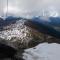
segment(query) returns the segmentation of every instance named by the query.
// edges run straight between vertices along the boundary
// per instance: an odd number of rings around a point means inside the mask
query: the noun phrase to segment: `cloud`
[[[53,14],[52,17],[54,14],[56,14],[60,16],[60,8],[59,9],[60,1],[59,0],[8,0],[8,6],[10,9],[8,9],[9,10],[8,12],[9,12],[9,14],[18,15],[18,16],[39,16],[39,15],[41,16],[44,15],[44,16],[46,15],[46,16],[50,16],[51,15],[51,13]],[[5,10],[6,10],[7,4],[6,3],[7,3],[7,0],[0,0],[2,2],[0,2],[1,4],[0,4],[0,15],[5,15],[6,14],[6,11]],[[50,9],[52,12],[50,13]],[[10,9],[13,9],[10,11]],[[51,9],[51,7],[53,8]],[[53,13],[54,10],[54,13]],[[14,8],[14,9],[13,8]],[[56,13],[55,13],[56,12]]]

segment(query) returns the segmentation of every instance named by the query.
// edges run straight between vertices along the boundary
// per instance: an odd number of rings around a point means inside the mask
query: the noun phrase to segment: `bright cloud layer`
[[[59,9],[60,1],[59,0],[8,0],[8,9],[9,11],[8,12],[9,12],[9,14],[13,14],[13,15],[19,15],[19,16],[39,16],[40,15],[40,16],[55,16],[55,17],[60,15],[60,8]],[[0,8],[0,15],[5,15],[6,12],[6,8],[7,8],[7,0],[0,0],[1,2],[0,3],[2,4],[0,6],[1,8]],[[1,13],[1,12],[3,12]],[[2,13],[4,13],[2,14]],[[51,9],[52,8],[52,9]]]

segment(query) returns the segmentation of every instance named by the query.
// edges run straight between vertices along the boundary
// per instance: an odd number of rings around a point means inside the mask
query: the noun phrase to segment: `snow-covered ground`
[[[60,60],[60,44],[54,43],[49,43],[51,44],[46,43],[42,43],[40,44],[35,47],[28,49],[27,48],[23,54],[23,59],[28,60]]]

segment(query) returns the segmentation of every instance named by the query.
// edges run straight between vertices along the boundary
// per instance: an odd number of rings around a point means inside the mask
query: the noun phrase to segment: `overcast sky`
[[[40,16],[38,15],[42,16],[40,15],[47,16],[59,16],[60,14],[60,10],[59,5],[60,7],[60,1],[58,0],[8,0],[8,13],[11,15],[26,16],[28,17],[29,16]],[[7,11],[7,0],[0,0],[0,15],[5,15]]]

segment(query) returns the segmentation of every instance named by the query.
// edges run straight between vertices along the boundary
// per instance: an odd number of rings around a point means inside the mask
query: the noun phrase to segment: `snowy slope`
[[[26,60],[60,60],[60,44],[52,43],[50,44],[46,43],[42,43],[33,48],[28,49],[27,48],[23,54],[23,58]]]
[[[10,24],[10,25],[6,26],[3,28],[4,30],[0,31],[0,38],[5,39],[5,40],[11,40],[12,39],[12,42],[17,41],[17,40],[22,40],[20,41],[21,44],[22,42],[29,42],[31,40],[31,37],[29,36],[29,31],[28,28],[24,25],[25,20],[20,20],[18,21],[18,19],[15,24]],[[13,39],[14,37],[15,39]],[[28,36],[29,36],[29,37]]]

